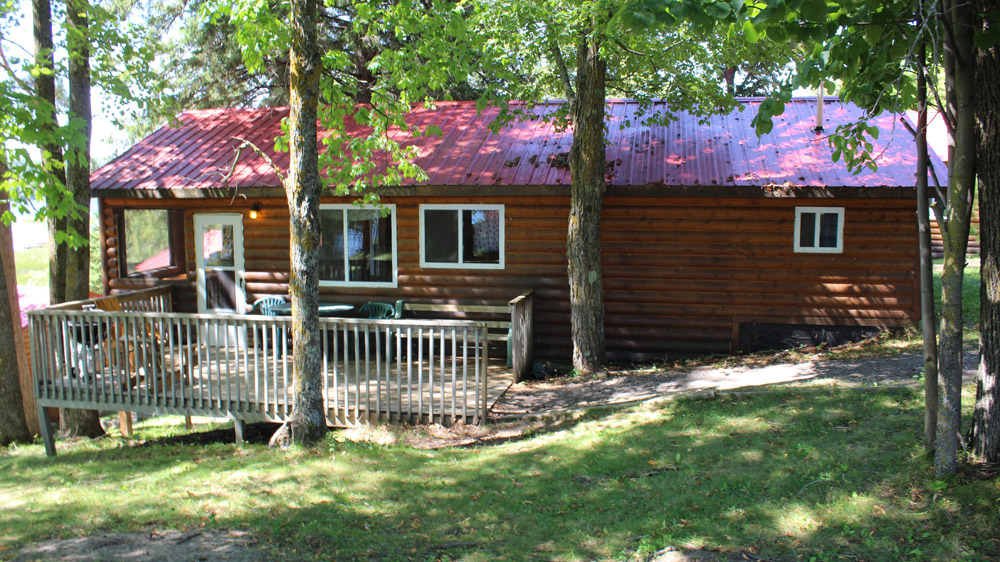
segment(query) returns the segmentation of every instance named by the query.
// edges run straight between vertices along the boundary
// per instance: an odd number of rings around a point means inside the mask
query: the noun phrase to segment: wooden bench
[[[531,289],[506,304],[466,304],[396,301],[396,318],[412,317],[454,320],[471,320],[485,322],[491,342],[503,342],[506,352],[507,367],[513,367],[513,324],[519,313],[518,309],[527,300],[530,308]]]

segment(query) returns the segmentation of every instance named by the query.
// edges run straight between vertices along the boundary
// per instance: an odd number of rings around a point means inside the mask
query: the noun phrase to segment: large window
[[[124,255],[121,274],[125,276],[146,276],[158,272],[167,272],[174,268],[181,267],[183,250],[182,217],[180,212],[163,209],[123,209],[120,216],[119,240],[119,252]]]
[[[342,285],[363,286],[395,286],[397,281],[397,268],[395,214],[395,205],[384,205],[385,209],[360,207],[352,205],[321,205],[320,218],[321,235],[320,262],[320,284],[330,286]]]
[[[421,267],[446,268],[502,269],[504,265],[504,207],[500,205],[420,205],[420,237]]]
[[[844,207],[797,207],[796,212],[794,242],[794,252],[809,253],[843,253],[843,247]]]

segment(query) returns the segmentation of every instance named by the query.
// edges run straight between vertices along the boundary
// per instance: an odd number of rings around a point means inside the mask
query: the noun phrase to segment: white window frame
[[[844,207],[796,207],[795,212],[794,235],[794,252],[799,253],[825,253],[838,254],[843,253],[844,231]],[[838,227],[835,247],[822,247],[818,246],[820,237],[820,223],[819,214],[838,214]],[[800,228],[801,216],[806,213],[816,214],[814,240],[817,246],[803,247],[800,243]]]
[[[505,210],[503,204],[420,204],[419,209],[419,234],[420,268],[501,270],[505,268]],[[461,223],[464,211],[499,211],[499,264],[471,263],[463,262],[464,238],[464,230]],[[458,262],[454,263],[446,262],[430,262],[426,260],[425,231],[426,224],[425,214],[426,210],[457,210],[458,230]]]
[[[350,210],[380,210],[384,208],[390,209],[392,237],[392,282],[352,281],[319,280],[319,286],[324,287],[387,287],[396,288],[398,284],[398,246],[397,227],[398,217],[395,204],[371,205],[337,204],[320,204],[320,211],[341,210],[344,214],[343,219],[343,240],[346,245],[348,238],[348,222],[346,213]],[[348,248],[344,248],[345,276],[349,276],[350,272]]]

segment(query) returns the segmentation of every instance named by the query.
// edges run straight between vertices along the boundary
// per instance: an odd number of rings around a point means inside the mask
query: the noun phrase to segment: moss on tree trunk
[[[601,58],[597,42],[591,38],[581,38],[577,46],[576,96],[572,107],[574,132],[570,155],[571,185],[571,199],[568,228],[567,251],[570,292],[574,367],[584,373],[602,369],[605,362],[603,283],[601,265],[601,217],[606,188],[606,155],[604,142],[605,94],[606,63]]]
[[[294,340],[294,402],[291,423],[292,438],[298,443],[308,445],[319,441],[327,430],[323,409],[320,332],[318,318],[319,202],[322,186],[318,166],[317,122],[319,83],[321,64],[316,35],[317,6],[315,0],[294,0],[291,5],[290,102],[290,165],[285,187],[290,216],[290,292],[292,299],[292,332]]]
[[[974,67],[974,52],[972,42],[972,13],[968,3],[943,1],[946,24],[952,28],[952,51],[946,65],[950,110],[956,119],[954,155],[950,161],[948,199],[945,219],[942,229],[944,248],[944,266],[942,282],[942,318],[940,334],[939,359],[940,401],[935,449],[935,473],[940,476],[955,473],[957,469],[957,456],[961,427],[961,388],[963,372],[962,357],[962,289],[969,230],[970,202],[975,176]]]

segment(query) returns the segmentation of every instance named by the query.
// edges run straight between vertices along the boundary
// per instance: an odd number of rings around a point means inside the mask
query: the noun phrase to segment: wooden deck
[[[77,374],[44,383],[39,387],[42,405],[69,407],[99,407],[104,410],[213,416],[226,415],[245,421],[283,422],[291,412],[294,398],[290,358],[244,357],[240,348],[215,348],[212,354],[229,358],[225,361],[201,364],[185,374],[179,371],[179,362],[167,360],[162,371],[131,386],[120,386],[121,378],[108,367],[90,371],[82,378]],[[347,427],[360,423],[478,423],[484,406],[488,411],[515,381],[514,372],[499,358],[488,359],[485,381],[477,380],[475,365],[466,365],[460,357],[446,357],[444,363],[394,361],[390,366],[375,360],[324,362],[324,391],[328,426]],[[475,391],[478,385],[485,393],[485,403],[476,403],[482,394]]]
[[[239,429],[247,421],[288,422],[294,406],[291,318],[227,314],[183,314],[170,312],[170,288],[157,288],[112,298],[71,303],[29,312],[35,397],[38,408],[53,407],[234,418]],[[506,350],[490,344],[489,322],[468,320],[324,318],[320,320],[324,409],[329,426],[346,427],[361,423],[482,423],[493,405],[531,363],[531,345],[530,326],[530,297],[512,300],[512,334]],[[48,453],[54,454],[50,431],[42,430]],[[490,352],[507,352],[504,358],[489,357]]]

